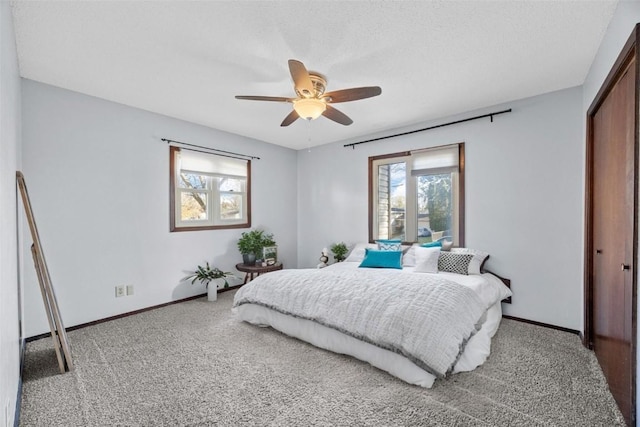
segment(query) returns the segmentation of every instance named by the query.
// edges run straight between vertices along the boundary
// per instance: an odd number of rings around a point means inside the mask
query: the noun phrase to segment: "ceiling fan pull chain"
[[[312,151],[311,150],[310,148],[311,140],[311,118],[307,118],[309,119],[306,119],[308,124],[308,152]]]

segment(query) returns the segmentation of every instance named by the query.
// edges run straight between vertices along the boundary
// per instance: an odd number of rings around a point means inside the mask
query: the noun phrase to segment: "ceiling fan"
[[[343,125],[349,125],[354,122],[346,115],[329,104],[353,101],[381,95],[381,88],[377,86],[362,87],[339,90],[325,93],[327,81],[324,76],[316,72],[309,72],[302,62],[290,58],[288,62],[290,72],[294,83],[294,89],[298,97],[294,98],[263,96],[236,96],[235,99],[262,101],[289,102],[293,104],[293,111],[282,121],[281,126],[288,126],[300,117],[309,120],[315,119],[322,115],[327,118]]]

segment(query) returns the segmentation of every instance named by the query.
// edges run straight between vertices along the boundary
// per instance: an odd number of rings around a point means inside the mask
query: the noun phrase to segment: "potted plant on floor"
[[[223,288],[228,288],[229,284],[226,278],[234,275],[229,272],[224,272],[216,267],[211,267],[207,261],[205,267],[198,265],[196,270],[182,280],[191,280],[191,285],[198,281],[204,284],[208,295],[208,301],[217,301],[217,295],[218,283],[223,283]],[[208,286],[212,281],[214,282],[212,286]]]
[[[243,257],[243,263],[246,265],[254,265],[257,258],[263,257],[263,247],[275,246],[275,242],[273,238],[273,234],[267,234],[262,230],[254,229],[247,232],[243,232],[237,243],[238,248]]]

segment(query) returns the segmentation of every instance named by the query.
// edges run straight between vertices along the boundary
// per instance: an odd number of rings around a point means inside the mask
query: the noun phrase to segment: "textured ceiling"
[[[617,1],[201,1],[23,1],[13,2],[14,19],[20,70],[23,77],[177,118],[296,149],[307,148],[310,133],[312,145],[340,141],[582,84],[614,11]],[[355,122],[350,126],[343,126],[322,117],[308,124],[300,119],[287,128],[278,126],[291,109],[291,104],[235,100],[234,95],[295,96],[286,60],[295,59],[328,77],[327,91],[371,85],[382,86],[382,96],[335,105]]]

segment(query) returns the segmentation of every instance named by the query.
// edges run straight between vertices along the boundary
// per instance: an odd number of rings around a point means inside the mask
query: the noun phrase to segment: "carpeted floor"
[[[225,292],[212,304],[203,299],[173,305],[74,331],[68,334],[76,370],[59,375],[51,338],[28,343],[25,361],[20,426],[33,426],[397,426],[609,426],[624,425],[593,354],[581,346],[578,336],[504,319],[493,343],[492,355],[485,364],[471,373],[457,374],[445,380],[440,380],[429,390],[407,384],[363,362],[321,350],[272,330],[236,322],[229,311],[234,292]]]

